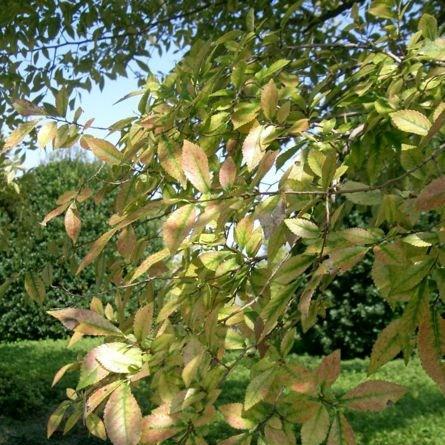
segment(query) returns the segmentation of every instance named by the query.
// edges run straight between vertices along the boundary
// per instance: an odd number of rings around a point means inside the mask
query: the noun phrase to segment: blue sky
[[[84,112],[81,118],[80,122],[84,122],[91,118],[95,118],[94,126],[106,127],[118,120],[132,115],[137,114],[137,106],[140,96],[133,97],[114,105],[115,102],[126,95],[130,92],[138,89],[136,80],[133,78],[125,78],[121,77],[113,81],[107,81],[102,91],[95,85],[90,93],[82,91],[82,99],[77,105],[82,107]],[[180,58],[182,54],[175,54],[173,49],[161,56],[155,54],[147,63],[154,74],[161,73],[166,73],[172,69],[175,64]],[[24,169],[29,169],[44,161],[47,156],[46,152],[40,149],[36,149],[27,151],[26,159],[24,165]],[[91,130],[88,132],[103,137],[106,132],[99,132]],[[53,102],[52,94],[48,101]]]

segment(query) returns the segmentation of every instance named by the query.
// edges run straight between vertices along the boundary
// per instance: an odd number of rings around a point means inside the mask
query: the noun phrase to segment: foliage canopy
[[[369,255],[373,258],[372,277],[381,295],[399,314],[381,332],[371,353],[369,375],[401,353],[407,363],[416,350],[426,372],[445,393],[443,300],[445,288],[444,214],[445,202],[444,82],[445,42],[436,18],[423,10],[437,4],[379,0],[368,2],[323,2],[322,20],[292,33],[291,19],[307,16],[306,2],[265,4],[263,10],[246,12],[245,26],[208,39],[195,41],[186,56],[164,80],[150,76],[141,91],[138,116],[123,119],[109,129],[121,133],[117,146],[88,133],[89,123],[64,123],[47,108],[22,100],[15,105],[25,115],[43,116],[20,125],[4,142],[11,149],[37,127],[41,146],[68,147],[78,143],[111,167],[107,186],[119,188],[109,229],[95,241],[76,269],[79,274],[92,265],[105,247],[115,242],[121,258],[113,264],[114,305],[111,317],[97,297],[92,300],[90,309],[66,308],[49,312],[73,332],[72,343],[85,335],[105,336],[105,343],[91,350],[83,360],[66,365],[55,377],[56,383],[65,372],[80,368],[79,384],[49,419],[48,436],[65,420],[65,432],[83,418],[90,432],[120,445],[157,444],[172,438],[179,443],[202,445],[218,411],[237,432],[219,444],[294,444],[297,424],[303,445],[355,444],[354,434],[347,419],[348,411],[380,411],[398,400],[407,390],[397,384],[370,378],[342,395],[334,389],[340,370],[340,350],[327,356],[314,371],[289,359],[297,324],[306,333],[327,313],[322,293],[337,275],[345,273]],[[82,188],[60,197],[57,208],[45,217],[45,223],[64,213],[66,232],[75,244],[81,220],[80,204],[95,195]],[[218,405],[223,382],[247,354],[256,360],[243,399],[228,405]],[[144,259],[131,255],[139,241],[133,227],[162,219],[163,248]],[[142,378],[150,383],[152,412],[143,414],[131,390]],[[344,218],[353,209],[366,207],[373,214],[366,227],[343,227]],[[54,108],[65,115],[68,97],[63,92]],[[432,220],[428,230],[421,229],[424,216]],[[42,289],[34,282],[29,287],[38,296]]]

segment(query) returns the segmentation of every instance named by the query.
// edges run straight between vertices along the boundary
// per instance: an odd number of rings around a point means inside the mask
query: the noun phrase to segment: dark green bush
[[[342,352],[342,357],[346,358],[365,357],[370,353],[378,334],[393,318],[392,308],[382,299],[374,285],[371,276],[372,258],[368,257],[352,270],[335,279],[325,294],[329,306],[326,317],[303,335],[303,340],[299,347],[302,351],[315,355],[327,354],[339,348]]]
[[[382,298],[373,283],[371,275],[372,263],[372,255],[368,255],[365,259],[351,270],[342,275],[336,277],[324,294],[328,307],[325,320],[321,320],[306,333],[301,335],[302,340],[297,347],[297,351],[317,355],[327,354],[341,348],[343,358],[365,357],[369,355],[379,332],[393,319],[393,311],[387,303]],[[373,216],[369,213],[361,213],[357,210],[352,210],[346,220],[346,227],[367,226],[367,221]]]
[[[63,255],[64,252],[73,252],[73,247],[64,230],[63,216],[54,219],[44,229],[39,223],[47,212],[55,208],[57,199],[63,192],[75,189],[97,172],[99,164],[67,159],[49,163],[38,167],[25,174],[19,181],[20,193],[16,194],[12,192],[0,194],[0,226],[4,231],[0,248],[0,285],[5,284],[0,301],[0,341],[14,341],[20,339],[59,338],[67,335],[62,325],[45,314],[49,308],[87,305],[94,294],[104,290],[93,267],[87,268],[79,277],[74,274],[80,259],[86,254],[89,242],[94,240],[108,228],[108,219],[113,210],[110,206],[112,192],[97,206],[90,198],[79,206],[82,223],[82,227],[74,255]],[[26,272],[41,272],[47,263],[52,265],[53,277],[52,286],[47,286],[47,296],[43,305],[36,304],[27,298],[24,290],[24,276]],[[91,186],[100,185],[101,178],[99,174]],[[147,228],[139,227],[137,232],[152,230],[153,226]]]

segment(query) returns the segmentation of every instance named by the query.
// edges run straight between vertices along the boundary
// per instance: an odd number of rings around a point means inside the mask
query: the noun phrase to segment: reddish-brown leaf
[[[322,362],[317,370],[317,379],[320,385],[321,384],[329,387],[336,381],[340,374],[341,355],[341,351],[338,349],[329,355],[323,358]]]
[[[426,211],[434,209],[441,207],[445,205],[445,176],[441,176],[428,184],[422,191],[419,195],[416,200],[416,205],[417,209],[422,211]]]
[[[348,408],[363,411],[380,411],[392,405],[400,399],[406,392],[406,388],[394,383],[378,380],[368,381],[361,384],[346,393],[343,400]]]
[[[162,405],[152,411],[150,415],[143,418],[142,423],[142,429],[141,444],[146,445],[155,445],[176,435],[181,429],[175,426],[177,416],[170,414],[168,405]]]
[[[436,311],[427,310],[424,313],[422,321],[419,326],[418,339],[418,351],[422,366],[426,372],[438,385],[441,391],[445,393],[445,364],[443,360],[445,353],[445,322]]]
[[[74,244],[75,244],[79,235],[81,228],[81,220],[79,216],[78,212],[75,206],[71,205],[67,209],[64,220],[65,229],[67,234]]]
[[[231,156],[228,156],[225,160],[221,166],[219,173],[219,180],[221,185],[223,189],[227,189],[233,185],[236,179],[237,171],[236,165]]]
[[[50,211],[44,218],[40,224],[45,227],[47,223],[56,217],[60,215],[65,212],[65,211],[69,206],[70,204],[71,203],[67,202]]]
[[[93,311],[85,309],[66,308],[64,309],[49,311],[47,313],[60,321],[68,329],[73,330],[75,329],[79,332],[89,335],[112,335],[121,334],[120,330],[110,322],[97,313]]]

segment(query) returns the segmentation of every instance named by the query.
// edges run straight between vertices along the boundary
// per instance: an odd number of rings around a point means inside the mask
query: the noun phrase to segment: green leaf
[[[267,119],[273,119],[277,110],[278,102],[278,91],[276,87],[275,83],[273,79],[271,79],[262,90],[261,95],[261,107],[264,114]]]
[[[353,430],[346,418],[342,413],[337,412],[331,427],[328,438],[327,445],[356,445],[356,443]]]
[[[92,435],[97,437],[103,440],[106,440],[107,436],[106,435],[105,426],[101,419],[96,415],[96,414],[92,413],[85,419],[85,423],[88,430]]]
[[[311,255],[297,255],[290,258],[283,263],[279,268],[275,276],[276,281],[282,284],[287,284],[299,277],[314,261],[315,257]]]
[[[49,418],[47,426],[47,438],[49,439],[59,426],[66,412],[70,405],[69,401],[64,401],[59,405]]]
[[[272,368],[265,371],[263,371],[252,379],[247,387],[245,395],[244,408],[247,411],[265,398],[273,382],[276,370]]]
[[[380,332],[373,346],[368,369],[368,374],[371,374],[375,372],[382,366],[397,356],[402,351],[401,321],[398,319],[393,321]]]
[[[303,423],[301,430],[301,435],[302,445],[320,445],[325,439],[328,433],[330,424],[328,412],[324,406],[320,404],[314,415],[310,419]]]
[[[285,59],[280,59],[276,61],[273,64],[268,67],[264,67],[259,71],[255,74],[255,78],[259,81],[262,81],[266,79],[274,74],[278,71],[279,71],[287,65],[288,65],[290,61]]]
[[[32,300],[36,302],[41,303],[45,300],[46,294],[45,285],[42,279],[39,274],[31,272],[27,272],[25,275],[25,281],[24,283],[26,292]]]
[[[427,135],[431,127],[431,123],[426,116],[419,112],[414,110],[402,110],[390,114],[391,119],[394,126],[400,130],[406,132],[416,134],[423,136]]]
[[[418,26],[419,31],[421,31],[424,38],[431,40],[435,40],[438,36],[438,25],[437,21],[435,17],[426,13],[422,15],[419,21]]]
[[[434,60],[445,61],[445,38],[441,37],[443,38],[438,38],[433,41],[428,40],[426,44],[419,50],[420,54],[424,56],[428,59]]]
[[[113,392],[105,407],[104,414],[104,421],[107,434],[113,445],[138,445],[141,436],[142,418],[139,406],[128,385],[121,385]]]
[[[135,315],[133,325],[133,331],[135,336],[140,344],[147,336],[151,329],[153,318],[153,304],[148,304],[140,308],[139,308]]]
[[[344,195],[346,199],[356,204],[368,206],[377,205],[381,203],[382,197],[382,193],[378,190],[369,190],[368,192],[369,187],[365,184],[353,181],[346,181],[340,190]]]

